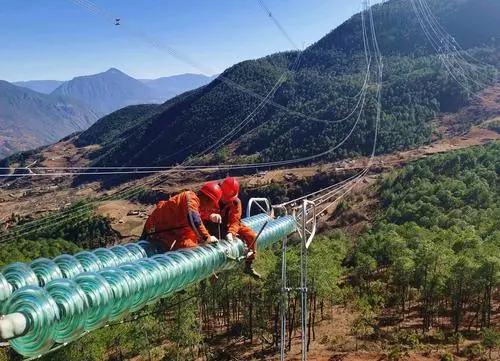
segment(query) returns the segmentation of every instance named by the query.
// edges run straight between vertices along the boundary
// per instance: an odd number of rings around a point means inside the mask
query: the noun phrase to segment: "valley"
[[[65,65],[61,71],[67,81],[46,80],[0,81],[0,156],[0,241],[0,361],[32,360],[49,361],[227,361],[279,360],[282,346],[288,360],[301,360],[301,341],[306,335],[309,360],[327,361],[480,361],[500,359],[500,31],[500,3],[496,0],[413,0],[363,1],[361,13],[349,1],[326,10],[330,2],[283,6],[264,0],[251,4],[215,4],[149,2],[116,4],[73,1],[70,8],[51,9],[72,19],[65,36],[86,39],[73,46],[95,48],[86,55],[113,59],[121,71],[104,60],[87,68],[109,70],[84,76]],[[250,229],[232,232],[212,223],[235,217],[232,227],[240,226],[236,196],[246,205],[251,197],[267,198],[275,208],[272,216],[264,214],[243,221]],[[294,41],[308,34],[299,27],[300,19],[311,30],[327,17],[329,30],[298,47]],[[186,73],[184,65],[202,69],[190,56],[220,65],[206,75]],[[155,37],[134,30],[132,20],[142,23]],[[270,29],[294,47],[280,48]],[[63,79],[49,69],[37,79]],[[332,28],[341,6],[351,10]],[[186,190],[195,190],[167,203],[156,204]],[[242,35],[258,37],[259,42],[239,41]],[[199,246],[186,250],[179,242],[193,242]],[[277,17],[284,14],[298,23],[281,22]],[[305,19],[318,8],[317,23]],[[314,232],[309,249],[301,243]],[[160,237],[170,253],[154,242]],[[181,74],[157,78],[160,72]],[[142,236],[146,220],[149,234]],[[205,183],[216,179],[221,185]]]

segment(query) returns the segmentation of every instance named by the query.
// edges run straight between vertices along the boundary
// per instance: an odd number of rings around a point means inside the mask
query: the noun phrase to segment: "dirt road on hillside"
[[[62,210],[65,206],[83,199],[90,199],[103,196],[103,192],[97,183],[92,183],[76,188],[70,188],[70,180],[61,179],[61,177],[46,177],[38,182],[27,178],[17,179],[14,185],[4,185],[0,190],[0,222],[5,223],[15,214],[22,217],[27,215],[38,216],[44,213]],[[495,141],[500,141],[500,134],[482,127],[474,127],[467,134],[437,141],[432,144],[416,149],[385,155],[376,156],[371,167],[371,174],[377,174],[384,173],[413,161],[438,153],[444,153],[480,145]],[[293,168],[279,169],[241,177],[242,185],[253,188],[272,183],[292,183],[298,180],[312,177],[321,171],[336,172],[340,175],[349,174],[364,169],[369,161],[367,157],[349,159],[327,164]],[[98,209],[99,214],[110,216],[113,220],[113,227],[124,237],[138,236],[142,227],[139,223],[144,222],[133,217],[124,217],[123,212],[135,209],[138,205],[122,201],[103,202]],[[195,188],[211,175],[206,172],[188,173],[174,172],[169,175],[168,181],[155,188],[169,194],[187,188]],[[158,176],[151,176],[143,179],[125,184],[107,193],[112,193],[124,188],[145,186]]]
[[[484,144],[494,141],[500,141],[500,134],[483,128],[473,128],[468,134],[440,141],[433,144],[416,149],[387,155],[376,156],[372,164],[371,171],[372,175],[357,184],[352,190],[351,199],[356,199],[348,213],[341,218],[333,220],[330,217],[335,207],[330,207],[323,220],[325,226],[346,227],[354,234],[358,233],[369,220],[370,216],[368,211],[376,206],[376,201],[369,194],[369,190],[376,180],[375,174],[385,173],[416,160],[435,154],[454,151]],[[298,180],[312,177],[321,171],[334,171],[340,173],[351,174],[365,168],[369,158],[365,157],[316,166],[297,168],[282,169],[259,173],[255,175],[241,177],[241,181],[244,186],[251,188],[273,183],[292,183]],[[140,236],[144,219],[133,216],[124,217],[125,211],[138,208],[137,204],[124,201],[110,201],[102,204],[98,209],[99,214],[110,216],[114,230],[115,230],[128,239]],[[192,181],[181,186],[198,187],[202,182],[201,180],[197,182]],[[161,188],[166,192],[172,191],[171,187]],[[145,208],[150,211],[152,206]]]

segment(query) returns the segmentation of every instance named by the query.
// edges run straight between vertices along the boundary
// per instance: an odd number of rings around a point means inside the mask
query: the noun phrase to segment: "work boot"
[[[210,281],[213,288],[215,288],[217,284],[218,279],[218,275],[214,273],[210,278]]]
[[[248,275],[257,280],[261,280],[262,278],[260,274],[256,272],[254,268],[253,267],[252,260],[248,260],[245,262],[245,266],[243,272]]]

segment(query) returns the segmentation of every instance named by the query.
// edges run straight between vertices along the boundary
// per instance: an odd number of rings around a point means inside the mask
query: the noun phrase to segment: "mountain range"
[[[161,103],[176,95],[172,92],[163,93],[148,86],[142,82],[131,77],[117,69],[111,68],[105,72],[93,75],[77,77],[69,81],[62,84],[51,93],[54,94],[80,100],[87,104],[92,108],[107,114],[129,105],[145,103]]]
[[[173,99],[161,107],[142,109],[144,115],[137,121],[135,113],[141,108],[125,109],[103,118],[76,140],[77,145],[101,144],[100,150],[93,155],[93,164],[103,166],[150,165],[172,165],[203,151],[234,130],[243,120],[248,120],[245,127],[214,149],[214,154],[198,158],[198,162],[217,163],[222,161],[243,162],[263,162],[311,156],[341,145],[324,156],[322,160],[333,160],[358,155],[369,155],[372,149],[377,109],[375,87],[368,87],[364,110],[357,124],[356,116],[348,118],[358,102],[367,67],[363,44],[362,15],[357,14],[302,52],[284,52],[234,65],[208,85]],[[485,67],[481,72],[458,76],[478,76],[478,80],[466,89],[447,68],[428,40],[408,0],[393,0],[373,6],[373,22],[384,63],[382,91],[382,112],[376,152],[383,153],[417,147],[429,142],[439,130],[432,123],[442,113],[454,113],[472,101],[471,92],[479,92],[490,84],[490,67]],[[500,14],[500,3],[496,0],[433,0],[427,2],[436,19],[464,46],[462,57],[477,59],[500,68],[500,27],[496,24]],[[265,106],[253,114],[260,101],[232,84],[245,87],[248,91],[264,96],[284,73],[287,79],[270,98],[281,107]],[[99,130],[113,127],[113,133],[108,138]],[[464,24],[475,31],[464,31]],[[469,118],[467,127],[474,122]]]
[[[135,166],[172,165],[197,155],[197,163],[244,162],[262,162],[307,157],[330,150],[321,160],[333,160],[372,153],[377,109],[376,88],[372,85],[366,88],[367,97],[360,118],[349,116],[360,100],[368,65],[363,46],[363,17],[358,13],[301,53],[294,51],[278,53],[260,59],[241,62],[224,71],[222,75],[205,86],[182,94],[160,105],[139,105],[122,109],[103,118],[73,140],[78,147],[99,143],[100,148],[91,155],[92,164],[98,166]],[[377,154],[417,147],[430,142],[441,131],[433,122],[444,113],[453,113],[468,105],[475,98],[470,94],[479,92],[491,85],[491,66],[473,74],[460,74],[459,79],[473,79],[466,88],[449,69],[427,38],[409,0],[393,0],[373,6],[373,23],[384,64],[382,88],[382,113],[376,148]],[[500,16],[500,2],[496,0],[428,0],[429,9],[435,18],[463,47],[460,59],[472,59],[500,68],[500,28],[497,21]],[[284,82],[269,98],[280,107],[267,106],[258,107],[260,100],[248,93],[265,95],[284,77]],[[198,155],[214,144],[219,145],[203,156]],[[229,134],[233,135],[222,143],[216,141]],[[370,74],[375,68],[375,59],[371,59]],[[471,126],[476,119],[467,119],[465,126]],[[370,47],[372,35],[368,29]]]
[[[95,122],[102,114],[91,110],[87,106],[80,102],[56,95],[42,94],[26,88],[16,86],[4,81],[0,81],[0,155],[5,156],[21,150],[26,150],[38,147],[45,144],[53,143],[73,132],[85,130]]]
[[[32,80],[28,81],[24,81],[14,82],[12,84],[39,92],[39,93],[48,94],[52,93],[57,87],[64,83],[64,81],[54,80]]]
[[[179,95],[185,92],[205,85],[216,78],[218,75],[212,76],[207,76],[200,74],[195,74],[188,73],[184,74],[176,75],[173,76],[163,77],[156,79],[141,79],[142,82],[155,89],[160,92],[171,93],[175,95]]]
[[[69,81],[47,80],[36,80],[13,82],[12,84],[27,88],[45,94],[55,94],[69,97],[84,102],[94,110],[107,114],[129,105],[145,103],[160,103],[185,92],[205,85],[217,77],[189,73],[152,79],[136,79],[115,68],[111,68],[104,72],[96,74],[76,77]]]
[[[148,80],[137,80],[115,68],[111,68],[105,72],[93,75],[77,77],[69,81],[38,80],[10,83],[2,81],[0,89],[0,151],[0,157],[4,157],[18,151],[22,151],[55,142],[69,134],[86,129],[102,116],[130,105],[145,103],[161,103],[188,90],[205,85],[214,78],[198,74],[185,74]]]

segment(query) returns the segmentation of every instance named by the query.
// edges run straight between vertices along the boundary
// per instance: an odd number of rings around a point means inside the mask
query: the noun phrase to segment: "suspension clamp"
[[[246,259],[248,255],[247,251],[243,256],[236,257],[232,255],[229,251],[230,250],[226,250],[225,255],[228,260],[240,263],[241,262],[245,259]]]

